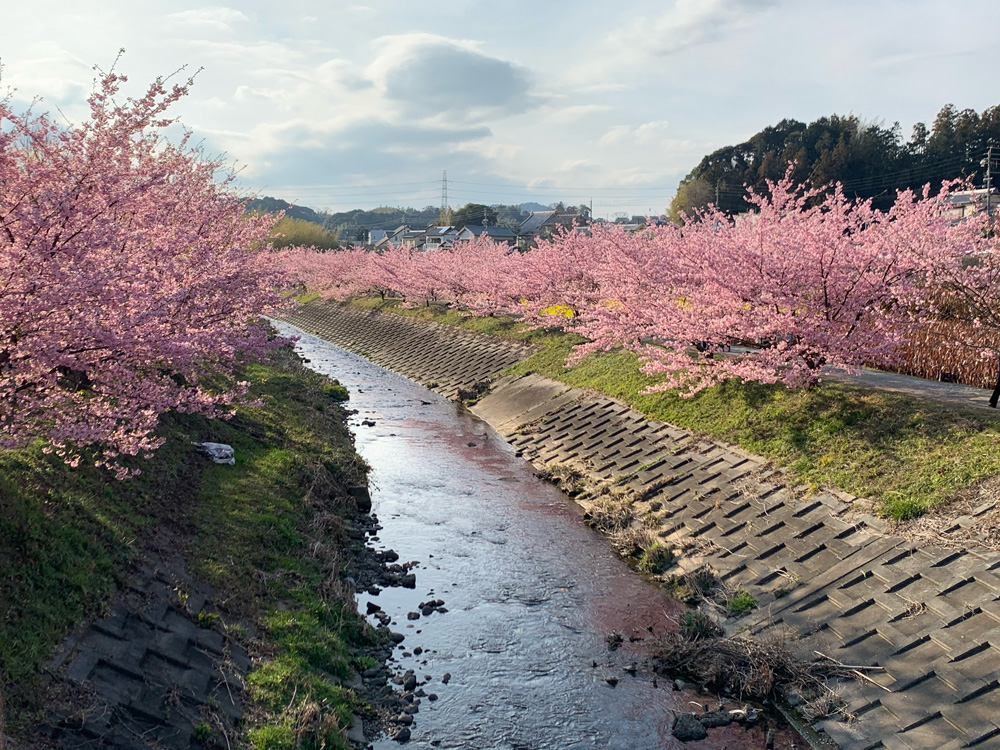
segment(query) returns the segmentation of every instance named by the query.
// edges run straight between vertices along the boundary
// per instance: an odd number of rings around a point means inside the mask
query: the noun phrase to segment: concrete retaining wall
[[[845,683],[841,688],[853,721],[821,720],[814,725],[844,748],[943,749],[1000,747],[1000,554],[983,547],[944,548],[915,543],[892,533],[880,519],[853,513],[851,499],[830,493],[807,494],[784,481],[760,459],[729,446],[706,441],[670,425],[649,419],[611,399],[532,375],[520,378],[500,378],[472,410],[496,429],[539,469],[569,468],[636,491],[637,514],[657,517],[661,536],[709,564],[725,582],[745,588],[759,600],[760,608],[733,625],[758,632],[789,631],[801,637],[803,649],[819,651],[846,664],[881,665],[885,671],[871,673],[872,682]],[[517,344],[413,320],[325,302],[313,302],[287,321],[450,396],[500,371],[526,356],[529,349]],[[986,504],[956,521],[956,527],[972,527],[996,505]]]

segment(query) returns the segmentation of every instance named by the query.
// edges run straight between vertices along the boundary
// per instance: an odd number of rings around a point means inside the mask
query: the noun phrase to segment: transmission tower
[[[441,208],[441,217],[442,221],[447,221],[448,217],[448,199],[447,176],[446,170],[444,169],[442,179]]]

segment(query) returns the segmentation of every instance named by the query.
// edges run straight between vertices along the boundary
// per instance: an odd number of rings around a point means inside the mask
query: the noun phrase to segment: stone
[[[685,742],[697,741],[704,739],[708,736],[708,732],[702,723],[692,714],[685,713],[676,716],[672,730],[672,735],[680,741]]]
[[[369,513],[372,509],[372,502],[368,487],[364,485],[351,486],[348,491],[351,497],[354,499],[360,513]],[[374,421],[370,424],[374,427]]]
[[[397,742],[401,743],[405,743],[409,741],[411,737],[411,730],[407,727],[402,727],[393,735],[392,739]]]
[[[368,743],[364,733],[362,722],[355,716],[350,727],[347,731],[347,739],[357,745],[364,746]]]
[[[699,722],[706,728],[712,728],[724,726],[731,724],[733,720],[732,715],[727,711],[711,711],[705,713],[698,717]]]

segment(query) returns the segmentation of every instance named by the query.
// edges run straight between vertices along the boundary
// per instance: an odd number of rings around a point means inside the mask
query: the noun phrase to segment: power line
[[[491,187],[497,187],[528,190],[546,190],[550,191],[554,190],[565,191],[613,191],[656,190],[661,191],[675,189],[660,186],[646,187],[633,186],[627,187],[567,187],[520,185],[516,185],[501,183],[491,183],[451,180],[453,184],[477,185]]]
[[[895,185],[902,181],[911,181],[922,175],[953,168],[968,162],[964,157],[951,157],[953,158],[930,164],[915,166],[898,172],[878,175],[847,181],[841,183],[844,188],[861,189],[873,189],[886,185]]]
[[[417,185],[423,185],[438,184],[438,180],[424,180],[420,181],[415,181],[399,183],[376,183],[356,185],[341,185],[322,183],[315,183],[309,186],[316,189],[336,189],[353,190],[357,188],[365,188],[372,187],[376,188],[393,187],[403,187]],[[282,189],[295,186],[275,185],[268,189]]]

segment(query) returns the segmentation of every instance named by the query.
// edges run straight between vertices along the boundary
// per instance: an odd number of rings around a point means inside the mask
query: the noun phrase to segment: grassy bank
[[[131,565],[149,548],[182,550],[189,573],[226,595],[224,614],[216,626],[225,629],[228,619],[253,622],[259,632],[252,649],[260,661],[248,678],[248,694],[253,698],[244,740],[259,750],[344,746],[339,734],[357,699],[338,683],[355,666],[369,666],[350,649],[372,637],[339,585],[339,535],[348,506],[346,488],[365,481],[366,467],[355,453],[336,390],[326,379],[306,371],[287,349],[270,362],[245,368],[257,405],[239,407],[231,421],[211,421],[188,415],[166,416],[161,429],[168,442],[144,465],[141,477],[121,482],[94,467],[71,468],[38,447],[0,452],[0,665],[7,734],[18,737],[38,719],[44,687],[39,670],[56,644],[79,622],[102,614],[127,578]],[[196,453],[191,442],[209,440],[234,445],[237,465],[216,465]]]
[[[789,470],[808,486],[833,486],[855,495],[873,499],[883,516],[906,521],[965,495],[981,481],[1000,473],[1000,420],[981,410],[966,410],[885,391],[867,389],[829,380],[813,388],[789,390],[782,387],[730,382],[685,399],[671,393],[643,394],[653,380],[641,373],[635,354],[619,351],[589,356],[573,368],[565,369],[562,364],[580,337],[557,330],[527,330],[511,318],[467,317],[443,307],[400,308],[395,301],[359,300],[358,304],[500,336],[530,341],[540,347],[535,355],[510,370],[515,373],[535,372],[580,388],[590,388],[626,402],[648,416],[709,437],[736,444]]]

